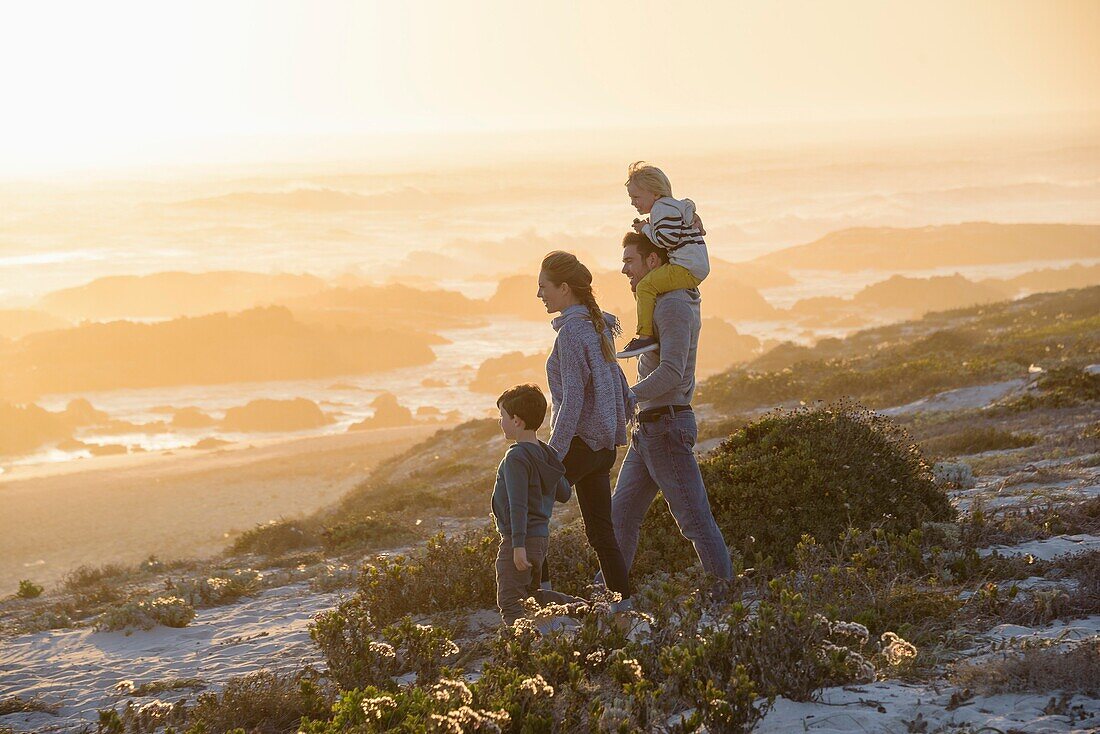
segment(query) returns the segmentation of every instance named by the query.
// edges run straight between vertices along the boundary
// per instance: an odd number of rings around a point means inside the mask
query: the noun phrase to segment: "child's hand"
[[[643,220],[635,218],[633,222],[632,227],[636,233],[643,234],[643,227],[647,223]]]
[[[702,236],[706,236],[706,231],[704,227],[701,219],[697,213],[695,213],[693,221],[693,227],[697,228]]]
[[[526,571],[530,569],[531,565],[528,561],[525,547],[522,547],[513,549],[513,556],[514,563],[518,571]]]

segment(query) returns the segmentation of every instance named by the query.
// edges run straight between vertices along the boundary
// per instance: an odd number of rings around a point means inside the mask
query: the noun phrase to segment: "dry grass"
[[[1022,654],[961,665],[953,673],[954,682],[961,687],[973,689],[985,695],[1015,692],[1048,692],[1057,690],[1078,692],[1094,695],[1100,692],[1100,637],[1093,637],[1068,650],[1053,648],[1026,650]]]
[[[59,707],[55,704],[47,703],[37,696],[32,698],[25,698],[18,696],[8,696],[0,700],[0,716],[3,716],[16,713],[25,713],[40,712],[54,715],[58,715]]]
[[[206,683],[198,678],[175,678],[149,682],[136,687],[129,695],[137,697],[153,695],[159,693],[183,689],[198,690],[206,687]]]

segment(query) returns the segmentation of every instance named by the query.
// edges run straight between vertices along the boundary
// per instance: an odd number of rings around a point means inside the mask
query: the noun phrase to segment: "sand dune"
[[[366,477],[369,467],[432,433],[437,427],[415,426],[265,444],[207,454],[187,452],[177,455],[155,454],[88,460],[77,467],[32,469],[0,479],[0,589],[12,590],[21,578],[31,578],[40,583],[53,583],[79,564],[136,563],[152,553],[165,559],[209,556],[219,551],[233,534],[272,519],[306,514],[333,502]]]

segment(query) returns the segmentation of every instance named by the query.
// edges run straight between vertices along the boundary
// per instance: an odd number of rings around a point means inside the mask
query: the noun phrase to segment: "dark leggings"
[[[605,582],[609,590],[620,593],[625,599],[631,595],[626,564],[617,542],[612,521],[610,471],[616,459],[616,449],[593,450],[579,437],[574,437],[563,461],[566,471],[565,477],[574,486],[589,543],[597,554]],[[548,558],[542,565],[542,582],[550,581]]]

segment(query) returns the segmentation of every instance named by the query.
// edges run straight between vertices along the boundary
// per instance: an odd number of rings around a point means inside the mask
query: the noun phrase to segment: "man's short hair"
[[[624,235],[622,243],[622,247],[631,246],[636,247],[643,260],[651,254],[656,254],[664,265],[669,262],[668,252],[663,248],[657,246],[646,236],[640,233],[631,231]]]
[[[502,393],[497,401],[497,406],[505,411],[508,415],[522,419],[527,430],[537,430],[542,424],[545,418],[547,406],[546,398],[538,385],[531,383],[514,386]]]

